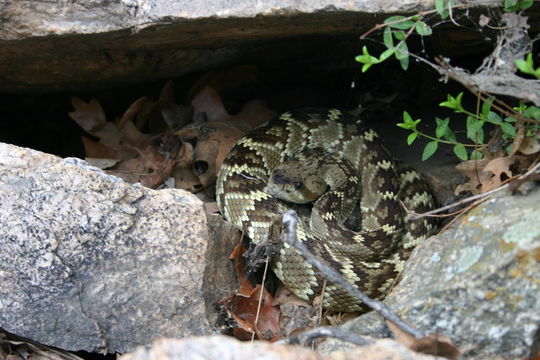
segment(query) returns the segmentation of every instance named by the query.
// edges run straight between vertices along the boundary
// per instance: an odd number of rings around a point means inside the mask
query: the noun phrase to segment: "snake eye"
[[[299,181],[297,181],[293,183],[295,189],[298,190],[302,188],[303,186],[303,182]]]

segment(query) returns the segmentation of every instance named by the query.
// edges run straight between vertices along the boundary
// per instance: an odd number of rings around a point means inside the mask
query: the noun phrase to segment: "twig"
[[[490,198],[489,196],[484,198],[476,200],[476,201],[465,207],[461,209],[460,210],[457,216],[456,216],[450,221],[441,229],[439,231],[436,235],[438,236],[439,235],[445,231],[468,211],[485,201],[489,199]]]
[[[287,243],[295,248],[304,256],[305,260],[316,268],[331,282],[340,286],[349,293],[380,314],[386,319],[390,321],[407,333],[416,338],[422,338],[425,334],[411,326],[404,321],[385,304],[380,301],[372,299],[348,282],[334,269],[330,267],[314,256],[302,242],[298,241],[296,234],[297,216],[295,210],[289,210],[284,213],[282,221],[285,228],[281,235],[281,241]]]
[[[412,211],[406,209],[409,214],[413,215],[413,219],[418,219],[424,217],[433,215],[452,208],[457,206],[471,202],[478,199],[482,199],[487,197],[497,192],[509,187],[512,180],[522,180],[535,172],[540,169],[540,162],[536,164],[525,173],[521,175],[512,178],[508,180],[505,184],[484,193],[479,194],[471,196],[453,203],[433,210],[418,214]]]
[[[499,187],[491,190],[487,192],[471,196],[460,200],[451,204],[432,210],[419,214],[412,211],[408,211],[412,216],[413,214],[413,219],[419,219],[424,217],[431,216],[455,207],[460,205],[468,203],[478,199],[484,198],[492,194],[508,187],[508,183],[504,185]]]
[[[257,326],[258,321],[261,307],[264,290],[264,284],[266,279],[267,271],[268,271],[269,257],[267,256],[265,260],[265,266],[263,274],[262,282],[260,288],[260,293],[257,308],[256,315],[254,323],[254,330],[252,333],[251,342],[253,342],[255,337]]]
[[[289,338],[280,340],[275,343],[280,344],[291,345],[296,344],[305,345],[317,338],[324,337],[330,337],[339,339],[356,345],[363,346],[369,345],[373,343],[373,341],[369,339],[362,337],[341,328],[337,327],[320,327],[307,331]]]
[[[321,300],[318,307],[317,312],[317,321],[316,326],[319,327],[322,319],[323,311],[324,298],[324,294],[326,289],[327,281],[328,280],[324,279],[321,292]]]

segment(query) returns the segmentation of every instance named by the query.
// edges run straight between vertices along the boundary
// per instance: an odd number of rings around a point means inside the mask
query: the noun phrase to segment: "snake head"
[[[288,161],[283,163],[273,171],[267,183],[265,191],[277,198],[285,201],[300,204],[305,204],[317,200],[327,189],[327,185],[324,180],[308,167],[303,166],[300,162],[294,161]]]

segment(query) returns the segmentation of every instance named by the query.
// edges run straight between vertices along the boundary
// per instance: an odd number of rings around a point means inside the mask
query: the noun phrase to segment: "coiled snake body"
[[[227,156],[218,174],[216,185],[216,195],[218,206],[226,219],[240,229],[256,244],[267,241],[272,223],[290,208],[287,204],[273,195],[276,191],[269,188],[269,179],[279,187],[284,184],[299,188],[304,186],[301,182],[291,181],[290,176],[282,178],[281,169],[283,163],[318,164],[335,163],[343,172],[328,170],[323,177],[330,188],[314,205],[311,217],[300,217],[297,227],[297,236],[317,256],[339,271],[347,280],[373,298],[383,298],[403,268],[404,263],[414,247],[433,232],[434,226],[430,220],[409,220],[400,202],[419,213],[430,209],[435,202],[427,186],[416,171],[395,162],[383,145],[377,133],[335,109],[302,109],[286,113],[249,133],[236,144]],[[296,295],[305,300],[311,300],[322,292],[323,282],[313,267],[294,249],[282,243],[279,252],[272,262],[272,268],[279,279]],[[332,310],[347,311],[364,310],[362,304],[339,287],[329,282],[325,287],[323,306]],[[342,224],[351,214],[355,204],[361,215],[361,231],[354,232]],[[347,177],[341,182],[334,184],[336,177]]]

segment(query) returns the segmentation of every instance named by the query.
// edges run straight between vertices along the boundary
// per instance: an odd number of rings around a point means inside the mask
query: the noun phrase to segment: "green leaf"
[[[409,56],[407,44],[403,41],[401,41],[396,47],[395,55],[398,60],[399,60],[403,70],[407,70],[408,69],[409,61]]]
[[[526,74],[532,75],[540,79],[540,67],[536,69],[535,70],[534,65],[532,57],[532,53],[528,53],[526,59],[524,60],[521,59],[515,60],[516,67],[522,72]]]
[[[507,12],[516,12],[520,10],[524,10],[528,8],[533,5],[533,0],[504,0],[503,4],[504,6],[504,11]]]
[[[362,71],[363,72],[367,71],[373,64],[376,64],[380,62],[377,58],[369,54],[368,50],[366,46],[363,46],[362,51],[362,55],[355,56],[355,60],[363,64]]]
[[[444,0],[435,0],[435,4],[436,10],[439,15],[442,19],[446,19],[447,18],[449,14],[447,8],[447,2]]]
[[[393,40],[392,31],[390,27],[385,27],[385,29],[383,33],[383,39],[385,46],[389,49],[393,48],[394,47]]]
[[[425,23],[421,21],[420,21],[416,23],[416,25],[415,29],[418,34],[422,36],[428,36],[432,34],[432,29]]]
[[[388,58],[395,53],[395,48],[391,48],[384,51],[379,57],[378,61],[381,62],[385,61]]]
[[[490,111],[493,100],[493,98],[490,98],[483,102],[482,107],[481,113],[484,118],[486,118],[488,115],[489,111]]]
[[[447,97],[447,101],[440,103],[439,106],[453,109],[457,112],[464,112],[464,110],[461,104],[462,99],[463,95],[463,92],[460,92],[455,99],[452,95],[448,94]]]
[[[408,69],[409,63],[409,57],[404,57],[399,60],[400,62],[400,64],[403,70],[406,71]]]
[[[461,144],[456,144],[453,149],[453,150],[456,155],[460,160],[465,161],[468,159],[468,155],[466,149],[464,145],[460,143]]]
[[[443,137],[444,138],[449,141],[453,142],[457,142],[454,132],[448,127]]]
[[[438,143],[437,141],[433,141],[426,144],[422,156],[422,161],[424,161],[431,157],[436,151],[438,147]]]
[[[417,138],[418,134],[417,132],[414,132],[410,134],[409,135],[407,138],[407,144],[410,145],[413,143],[416,138]]]
[[[393,34],[395,38],[399,41],[400,41],[404,40],[406,36],[405,33],[406,32],[400,31],[393,31]]]
[[[540,121],[540,108],[534,106],[530,106],[523,111],[523,115],[527,117],[532,118],[538,121]]]
[[[525,110],[527,109],[527,107],[524,102],[525,101],[521,100],[519,102],[519,106],[517,107],[513,107],[513,111],[514,110],[521,113]]]
[[[403,30],[407,30],[414,26],[415,22],[411,20],[406,18],[405,16],[398,15],[396,16],[392,16],[388,18],[384,21],[384,23],[393,28]]]
[[[473,150],[470,156],[471,161],[472,160],[477,159],[475,160],[479,160],[483,158],[483,154],[477,150],[475,150],[477,149]]]
[[[521,9],[524,10],[532,6],[534,2],[534,0],[522,0],[519,6],[520,6]]]
[[[483,129],[479,129],[476,134],[476,140],[473,140],[478,144],[483,144],[484,142],[484,133]]]
[[[480,120],[477,119],[471,116],[468,116],[466,122],[467,134],[467,138],[468,138],[473,141],[478,142],[478,131],[481,130],[484,124],[484,121]]]
[[[399,123],[395,125],[405,129],[410,130],[415,130],[417,125],[421,120],[422,119],[413,120],[411,116],[409,115],[407,111],[403,111],[403,123]]]
[[[503,122],[502,118],[496,113],[491,111],[489,111],[487,115],[487,119],[491,122],[495,124],[501,125]]]
[[[504,7],[512,7],[516,5],[518,0],[504,0]]]
[[[449,118],[442,120],[440,118],[436,118],[437,126],[435,132],[437,138],[439,139],[443,136],[444,136],[448,129],[449,119]]]
[[[513,125],[512,124],[503,122],[500,125],[504,133],[512,137],[515,137],[516,135],[516,131]]]
[[[407,44],[403,41],[399,42],[401,43],[398,43],[395,49],[396,49],[395,55],[397,59],[405,58],[409,56]]]
[[[517,119],[513,117],[507,117],[503,120],[506,122],[511,123],[516,123],[517,121]]]

